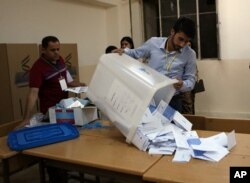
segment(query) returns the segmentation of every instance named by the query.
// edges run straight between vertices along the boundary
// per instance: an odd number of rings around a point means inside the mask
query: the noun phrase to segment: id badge
[[[62,78],[59,78],[59,82],[62,90],[63,91],[67,89],[67,85],[64,77],[60,77]]]

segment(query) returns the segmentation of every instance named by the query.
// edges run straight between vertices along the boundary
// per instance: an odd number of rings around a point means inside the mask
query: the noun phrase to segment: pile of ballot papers
[[[88,105],[90,101],[87,99],[82,99],[75,97],[70,97],[72,98],[62,99],[57,106],[58,107],[67,109],[74,108],[78,107],[83,108],[87,105]]]
[[[192,124],[186,118],[163,101],[161,101],[158,106],[150,105],[142,118],[142,123],[138,127],[135,135],[132,141],[132,143],[140,149],[144,151],[148,150],[149,154],[153,154],[174,155],[173,162],[186,162],[190,161],[191,157],[211,161],[219,161],[228,154],[231,148],[236,145],[235,135],[234,131],[227,134],[223,132],[213,136],[206,138],[200,138],[196,131],[192,131]]]

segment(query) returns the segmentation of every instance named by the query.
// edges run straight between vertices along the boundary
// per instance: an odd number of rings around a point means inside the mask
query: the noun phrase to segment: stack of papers
[[[74,98],[75,97],[70,97],[72,98],[63,99],[59,102],[59,106],[57,107],[69,109],[71,108],[75,108],[77,107],[84,108],[88,103],[89,105],[89,100],[80,99],[76,97]]]
[[[66,88],[65,91],[69,91],[77,94],[84,93],[86,93],[88,88],[87,86],[83,87],[74,87]]]
[[[137,131],[132,141],[132,143],[140,149],[144,151],[148,150],[149,154],[155,154],[174,155],[173,162],[188,162],[192,157],[204,160],[213,161],[219,161],[228,154],[230,149],[236,145],[235,135],[234,131],[228,134],[224,133],[225,132],[206,138],[199,138],[199,137],[196,131],[192,131],[192,124],[186,118],[163,101],[161,101],[158,106],[150,106],[146,111],[143,117],[140,125],[138,126]]]

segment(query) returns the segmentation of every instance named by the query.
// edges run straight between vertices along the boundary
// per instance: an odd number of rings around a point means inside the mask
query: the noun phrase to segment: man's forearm
[[[33,89],[35,88],[31,88],[26,101],[26,106],[24,115],[24,119],[23,120],[27,122],[30,120],[32,111],[34,107],[38,97],[38,90],[37,88]]]
[[[85,85],[87,84],[83,83],[77,81],[73,81],[69,83],[67,83],[68,87],[74,87],[83,86],[87,86]]]

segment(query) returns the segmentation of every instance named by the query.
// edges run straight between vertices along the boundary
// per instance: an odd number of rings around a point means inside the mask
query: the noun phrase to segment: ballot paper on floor
[[[135,136],[137,127],[141,122],[142,117],[150,103],[152,98],[154,98],[156,106],[162,99],[168,104],[175,92],[173,85],[178,80],[169,78],[146,65],[124,54],[121,55],[114,53],[102,55],[88,87],[87,95],[90,99],[113,123],[123,134],[126,138],[126,141],[130,143]]]

